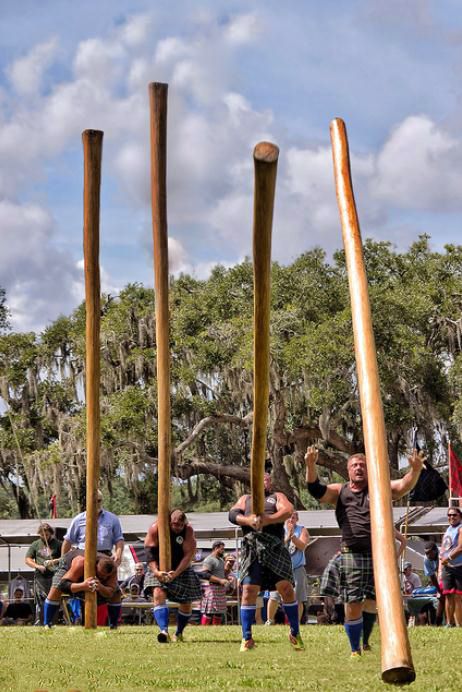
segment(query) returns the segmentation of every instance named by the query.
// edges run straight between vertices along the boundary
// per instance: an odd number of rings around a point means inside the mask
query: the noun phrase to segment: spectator
[[[114,547],[114,554],[113,558],[117,568],[121,563],[124,544],[123,534],[120,522],[116,515],[102,508],[103,500],[101,491],[98,491],[97,544],[97,552],[111,556]],[[86,522],[86,512],[82,512],[74,518],[64,538],[62,546],[62,554],[63,556],[70,551],[73,545],[79,549],[84,550],[85,544]]]
[[[444,535],[441,548],[440,555],[442,589],[446,599],[445,603],[447,624],[450,626],[456,625],[462,628],[462,512],[460,508],[452,506],[448,508],[448,518],[449,526]]]
[[[403,572],[402,583],[403,593],[407,595],[411,595],[414,589],[422,587],[421,578],[414,572],[412,572],[412,562],[405,562],[403,566]]]
[[[148,603],[142,594],[141,594],[139,585],[134,580],[130,585],[128,594],[124,596],[122,603],[123,607],[122,613],[123,613],[122,619],[124,624],[134,625],[135,624],[141,624],[144,620],[144,611],[138,607],[135,607],[138,604]],[[135,604],[134,607],[126,607],[131,604]]]
[[[24,601],[24,592],[22,588],[16,588],[14,592],[14,600],[8,604],[2,619],[2,625],[23,625],[31,623],[33,620],[33,612],[31,604]]]
[[[293,512],[291,516],[285,523],[285,544],[289,551],[291,557],[293,576],[295,584],[295,595],[298,606],[299,621],[303,613],[303,607],[308,598],[308,591],[305,564],[306,566],[305,550],[309,542],[309,534],[306,528],[298,523],[299,516],[297,512]],[[268,618],[265,624],[270,625],[274,623],[275,615],[278,608],[282,601],[281,597],[277,591],[271,591],[268,606]]]
[[[135,564],[135,571],[133,575],[132,575],[122,582],[121,587],[122,593],[127,594],[131,593],[131,587],[134,583],[138,588],[138,593],[142,594],[144,589],[145,569],[143,563],[140,562]]]
[[[212,546],[212,553],[205,559],[200,577],[207,580],[208,584],[204,588],[204,592],[201,604],[201,611],[202,615],[201,620],[201,625],[218,625],[222,624],[227,605],[226,600],[227,591],[232,590],[232,582],[226,577],[224,556],[225,548],[224,542],[220,541],[215,541]],[[231,567],[228,560],[228,567]]]
[[[54,537],[54,530],[48,523],[42,523],[39,527],[37,532],[40,537],[31,544],[26,554],[25,563],[35,570],[34,575],[35,626],[43,624],[43,608],[46,597],[51,587],[52,579],[58,561],[61,553],[61,542]]]
[[[445,598],[441,591],[440,584],[438,580],[439,552],[438,545],[434,542],[430,541],[425,543],[424,573],[427,578],[428,576],[429,584],[437,589],[438,606],[436,613],[436,625],[441,626],[443,622],[444,609],[445,605]]]

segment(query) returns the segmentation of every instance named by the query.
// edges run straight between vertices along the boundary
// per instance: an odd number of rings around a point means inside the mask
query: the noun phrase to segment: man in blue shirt
[[[97,548],[98,552],[113,556],[116,567],[119,567],[121,563],[124,544],[123,534],[119,518],[114,514],[102,508],[103,499],[101,491],[98,491]],[[85,547],[86,519],[86,512],[82,512],[74,518],[64,538],[62,546],[61,555],[63,556],[75,546],[82,551]]]

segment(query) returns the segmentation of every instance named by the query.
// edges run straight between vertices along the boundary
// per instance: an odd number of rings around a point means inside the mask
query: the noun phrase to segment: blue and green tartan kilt
[[[146,574],[144,582],[144,594],[150,598],[154,588],[158,587],[165,591],[168,599],[177,603],[189,603],[193,601],[201,600],[202,594],[201,582],[198,576],[192,568],[188,568],[172,581],[167,583],[160,582],[152,573],[150,570]]]
[[[366,553],[343,552],[330,560],[322,576],[320,591],[320,596],[331,596],[335,598],[340,598],[343,603],[361,602],[367,599],[376,600],[375,592],[372,556]]]

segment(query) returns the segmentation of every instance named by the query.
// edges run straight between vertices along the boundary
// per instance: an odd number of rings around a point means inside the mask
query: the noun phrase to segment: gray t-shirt
[[[223,579],[225,578],[224,564],[224,560],[210,555],[205,560],[203,564],[205,571],[209,572],[211,576],[217,577]]]

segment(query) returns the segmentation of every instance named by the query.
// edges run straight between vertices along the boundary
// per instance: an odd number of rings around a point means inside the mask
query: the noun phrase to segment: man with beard
[[[371,530],[366,458],[364,454],[354,454],[349,458],[347,467],[349,479],[347,483],[322,484],[318,478],[316,468],[318,453],[315,447],[309,446],[305,455],[307,487],[311,495],[320,502],[335,506],[337,520],[342,534],[341,551],[337,561],[338,575],[332,573],[332,579],[337,583],[323,583],[320,595],[332,595],[338,581],[340,585],[340,596],[345,608],[345,629],[350,643],[352,657],[361,656],[361,636],[363,640],[363,650],[370,650],[369,639],[375,620],[375,595],[372,559]],[[391,481],[392,500],[397,500],[409,492],[416,484],[423,466],[424,454],[414,449],[409,461],[410,471],[401,479]]]
[[[282,492],[273,492],[271,475],[266,472],[264,477],[265,495],[264,513],[256,516],[251,509],[251,496],[243,495],[229,511],[229,521],[241,527],[244,535],[242,543],[242,559],[240,573],[240,582],[242,586],[241,619],[243,637],[241,645],[241,652],[245,652],[254,648],[255,643],[252,637],[252,625],[255,621],[256,604],[258,593],[262,590],[277,590],[282,598],[282,604],[290,624],[289,641],[295,650],[302,650],[304,646],[300,635],[298,613],[298,606],[295,596],[291,557],[284,543],[284,523],[292,514],[293,506]]]
[[[167,643],[171,640],[168,633],[169,611],[166,599],[179,603],[176,632],[173,636],[174,641],[183,642],[183,632],[190,619],[192,610],[192,601],[200,600],[202,595],[201,587],[199,578],[191,567],[196,550],[196,541],[192,527],[188,524],[186,514],[179,509],[174,509],[170,515],[171,570],[167,572],[159,570],[159,545],[158,522],[154,523],[149,529],[145,539],[145,549],[149,570],[145,578],[144,587],[146,595],[153,591],[154,617],[159,628],[157,639],[159,643]]]
[[[54,573],[61,554],[61,542],[55,538],[54,529],[47,523],[42,523],[39,527],[38,532],[39,538],[31,544],[26,554],[25,563],[35,570],[34,579],[35,625],[43,625],[43,609],[44,603],[51,586]]]

